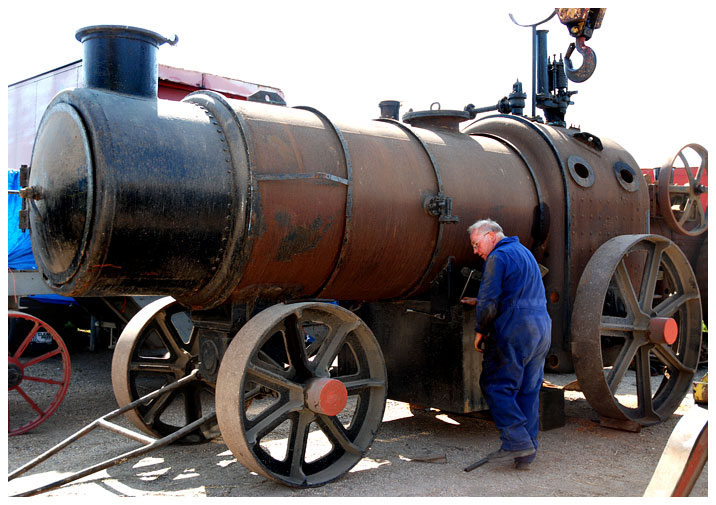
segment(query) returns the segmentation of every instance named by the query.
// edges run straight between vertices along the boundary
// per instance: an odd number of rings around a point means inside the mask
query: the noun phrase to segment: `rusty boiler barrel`
[[[465,228],[479,218],[492,217],[529,246],[538,199],[533,179],[520,156],[493,138],[466,136],[451,128],[415,128],[390,120],[346,124],[332,121],[316,109],[285,107],[227,99],[215,92],[197,92],[178,103],[88,87],[62,92],[52,102],[42,119],[34,149],[29,185],[34,190],[30,210],[33,251],[48,283],[60,293],[73,296],[100,296],[124,294],[172,295],[187,306],[207,309],[228,300],[273,299],[317,297],[344,300],[379,300],[399,298],[424,292],[450,256],[458,266],[474,262]],[[431,204],[438,207],[442,196],[451,199],[451,213],[428,212]]]

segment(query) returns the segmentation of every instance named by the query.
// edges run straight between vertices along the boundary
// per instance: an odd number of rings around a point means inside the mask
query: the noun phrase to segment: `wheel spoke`
[[[706,218],[704,210],[701,204],[700,197],[696,196],[695,199],[695,204],[696,214],[695,218],[699,225],[700,225],[705,222],[706,222]]]
[[[333,442],[335,446],[343,448],[347,452],[354,455],[360,455],[362,450],[349,439],[344,427],[336,417],[321,414],[317,416],[319,425],[326,436]]]
[[[346,378],[340,377],[335,377],[339,380],[341,380],[346,388],[349,395],[354,394],[358,392],[366,389],[375,388],[385,388],[385,381],[371,378],[361,378],[349,380],[346,380]]]
[[[649,353],[649,346],[646,345],[641,347],[636,355],[636,379],[638,403],[642,411],[643,417],[650,417],[654,415],[652,398],[651,383],[651,371]]]
[[[283,371],[283,367],[269,355],[269,354],[262,350],[259,350],[257,357],[259,360],[263,361],[277,370]]]
[[[318,352],[316,359],[316,366],[315,371],[319,373],[328,373],[328,369],[337,356],[343,345],[349,333],[357,328],[361,322],[357,320],[353,320],[342,324],[330,332],[325,338]]]
[[[639,303],[643,311],[649,312],[652,307],[659,272],[662,260],[662,254],[667,245],[664,243],[657,243],[649,253],[644,273],[644,277],[642,280],[641,289],[639,297]]]
[[[22,342],[13,356],[13,358],[18,359],[18,360],[32,340],[41,326],[42,326],[39,321],[35,321],[33,327]]]
[[[624,261],[622,258],[617,267],[614,276],[620,293],[623,300],[628,309],[628,313],[634,318],[642,312],[628,271]]]
[[[23,381],[25,380],[30,381],[49,384],[54,385],[60,385],[64,384],[64,381],[58,381],[53,379],[49,379],[31,376],[25,375],[23,377]]]
[[[30,406],[33,410],[35,410],[38,414],[43,415],[44,411],[38,406],[20,386],[17,386],[15,389],[23,398]]]
[[[683,169],[686,174],[688,178],[690,187],[694,188],[695,184],[695,180],[689,163],[682,151],[680,153],[680,157],[684,165]]]
[[[702,157],[700,165],[695,178],[695,181],[699,186],[701,183],[703,175],[707,170],[707,160]]]
[[[184,390],[184,408],[186,424],[189,424],[197,419],[201,418],[201,403],[200,399],[201,387],[195,383],[187,386]]]
[[[180,371],[182,376],[184,371],[182,367],[177,366],[173,363],[168,361],[159,362],[141,361],[132,361],[129,366],[128,371],[133,372],[153,373],[165,375],[177,375]]]
[[[39,356],[24,364],[24,368],[28,368],[38,363],[57,355],[63,351],[58,347],[58,348],[43,355]]]
[[[302,391],[302,386],[272,371],[253,363],[249,363],[246,370],[248,380],[267,387],[273,390],[280,390],[284,388],[289,390],[293,389],[294,390]]]
[[[677,222],[681,227],[692,217],[691,214],[695,201],[694,196],[689,196],[685,204],[681,215]]]
[[[653,310],[655,317],[672,317],[682,306],[688,302],[699,298],[698,293],[694,291],[690,291],[684,293],[671,295],[664,300],[656,307]]]
[[[613,394],[615,394],[626,372],[640,347],[641,343],[632,335],[625,343],[606,379],[609,388]]]
[[[602,336],[612,336],[628,338],[634,330],[634,323],[633,318],[622,318],[611,316],[604,316],[603,314],[599,328],[599,334]]]
[[[303,407],[302,402],[294,401],[286,401],[282,403],[279,402],[266,409],[256,418],[246,423],[248,428],[245,432],[245,437],[248,444],[253,445],[265,435],[270,432],[282,423],[288,416],[291,412],[299,410]]]
[[[303,471],[303,464],[305,457],[310,424],[314,418],[314,414],[309,411],[301,411],[294,417],[296,417],[291,423],[291,429],[288,440],[288,449],[287,458],[290,463],[290,477],[296,479],[302,482],[306,477]]]
[[[167,349],[174,355],[177,357],[187,353],[183,346],[183,342],[179,334],[171,323],[170,316],[165,310],[156,315],[155,321],[158,327],[158,335],[167,346]]]
[[[150,426],[155,424],[177,396],[177,391],[170,391],[153,399],[146,408],[141,410],[141,416],[145,423]]]
[[[305,377],[310,376],[308,361],[305,348],[304,334],[300,326],[298,318],[296,314],[292,314],[284,320],[285,328],[285,340],[289,363],[299,375]]]
[[[678,358],[671,347],[664,344],[658,344],[652,350],[653,354],[673,372],[676,372],[690,374],[694,374],[696,370],[688,367]]]

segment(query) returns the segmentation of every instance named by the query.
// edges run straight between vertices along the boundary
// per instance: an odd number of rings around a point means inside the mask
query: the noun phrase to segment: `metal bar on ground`
[[[138,406],[146,403],[156,397],[183,386],[187,383],[196,379],[199,369],[194,369],[191,373],[175,382],[169,384],[99,418],[39,456],[9,474],[8,481],[12,480],[38,465],[99,426],[145,445],[99,464],[87,468],[51,484],[37,488],[14,496],[29,496],[50,490],[90,474],[120,463],[166,445],[175,441],[192,431],[202,424],[215,418],[215,413],[205,415],[177,431],[160,439],[155,439],[129,430],[108,421]]]
[[[31,496],[55,489],[63,485],[112,466],[115,466],[131,459],[145,454],[154,450],[165,446],[181,438],[188,433],[199,427],[202,424],[215,418],[216,414],[212,412],[187,425],[181,429],[161,439],[156,440],[152,443],[127,452],[121,455],[98,464],[91,466],[52,483],[18,494],[11,497],[24,497]]]

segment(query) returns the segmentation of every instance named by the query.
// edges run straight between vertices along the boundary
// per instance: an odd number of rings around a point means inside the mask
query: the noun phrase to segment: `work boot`
[[[522,470],[529,470],[531,464],[536,457],[536,453],[533,453],[532,455],[520,457],[516,457],[514,460],[515,464],[515,469]]]
[[[502,449],[489,454],[484,458],[490,461],[506,461],[517,458],[531,456],[537,451],[533,447],[528,449],[513,451],[509,451]]]

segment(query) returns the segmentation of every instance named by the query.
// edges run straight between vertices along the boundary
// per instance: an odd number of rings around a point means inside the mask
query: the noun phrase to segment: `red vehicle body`
[[[39,123],[46,108],[55,94],[63,89],[83,86],[82,60],[79,60],[8,86],[8,168],[15,169],[30,162],[33,144]],[[283,92],[275,87],[261,85],[239,80],[191,70],[159,65],[159,98],[178,101],[190,93],[199,90],[210,90],[217,91],[230,98],[244,100],[258,91],[268,91],[283,96]]]

